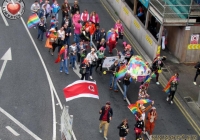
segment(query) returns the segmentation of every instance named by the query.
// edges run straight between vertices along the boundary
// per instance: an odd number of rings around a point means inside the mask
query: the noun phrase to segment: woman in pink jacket
[[[118,34],[119,38],[118,36],[117,41],[119,39],[123,39],[123,35],[124,31],[123,25],[120,20],[117,20],[115,24],[114,30],[115,29],[117,32],[118,30]]]
[[[79,23],[77,22],[81,20],[81,17],[79,11],[75,11],[77,12],[73,15],[72,20],[74,26],[76,23]]]
[[[89,20],[95,24],[97,26],[99,26],[99,18],[98,14],[94,11],[92,13],[91,11],[90,18]]]

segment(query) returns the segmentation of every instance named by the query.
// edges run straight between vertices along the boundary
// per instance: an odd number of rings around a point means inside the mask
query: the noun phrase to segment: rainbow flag
[[[164,92],[168,94],[170,91],[170,84],[169,84],[164,88]]]
[[[141,99],[136,102],[136,103],[140,104],[144,104],[152,102],[150,99]]]
[[[125,64],[121,66],[120,66],[119,70],[116,74],[115,77],[116,75],[117,80],[118,80],[125,76],[126,72],[127,72],[127,68]]]
[[[40,20],[37,14],[32,14],[29,18],[27,24],[28,28],[31,28],[38,24],[40,21]]]
[[[138,104],[130,104],[128,107],[133,114],[136,114],[138,111]]]
[[[63,46],[60,50],[59,55],[60,55],[65,52],[65,47]]]
[[[61,62],[61,58],[59,54],[57,58],[55,61],[55,63],[57,63]]]

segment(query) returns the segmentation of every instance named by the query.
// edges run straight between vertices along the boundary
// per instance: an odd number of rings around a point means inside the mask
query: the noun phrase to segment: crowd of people
[[[64,0],[61,7],[56,0],[51,1],[47,0],[38,2],[37,0],[31,5],[31,13],[34,14],[36,13],[40,19],[39,24],[33,28],[38,29],[38,34],[37,39],[43,41],[44,41],[44,35],[46,35],[45,47],[49,49],[49,54],[53,56],[57,48],[57,55],[61,57],[60,66],[60,72],[64,71],[67,75],[69,74],[68,65],[68,58],[69,60],[69,64],[75,71],[77,68],[75,64],[77,62],[81,76],[81,80],[87,80],[92,79],[93,70],[95,67],[96,72],[100,66],[100,71],[102,74],[102,67],[104,59],[106,58],[105,53],[106,49],[112,56],[113,50],[117,44],[119,39],[123,39],[124,30],[123,25],[120,20],[116,21],[115,25],[106,33],[105,29],[100,26],[100,19],[98,13],[95,11],[90,12],[86,9],[84,9],[81,14],[79,2],[75,0],[73,5],[70,5],[67,0]],[[130,45],[123,41],[124,50],[122,54],[125,57],[126,61],[116,60],[109,69],[110,73],[110,84],[109,89],[118,92],[117,82],[122,82],[124,91],[123,95],[125,102],[127,98],[127,90],[132,80],[131,74],[127,72],[123,78],[119,80],[116,78],[116,74],[122,65],[127,64],[134,53]],[[142,132],[144,133],[148,132],[151,138],[155,125],[155,121],[157,118],[156,108],[153,106],[154,102],[153,102],[147,107],[140,105],[140,110],[136,117],[136,122],[134,130],[137,139],[142,139]],[[113,110],[109,101],[104,105],[99,112],[100,114],[100,120],[99,131],[101,134],[104,126],[104,139],[108,140],[107,136],[109,124],[113,116]],[[150,71],[156,75],[156,84],[159,84],[158,79],[160,71],[163,66],[163,61],[166,57],[156,57],[153,61]],[[170,93],[166,100],[173,103],[173,99],[177,86],[178,74],[170,79],[168,85],[171,85]],[[117,128],[119,129],[120,140],[124,140],[129,132],[128,120],[124,119]],[[149,98],[150,96],[147,92],[149,84],[142,83],[139,89],[138,100]],[[61,23],[59,23],[59,16],[62,12]],[[149,111],[146,118],[145,115],[147,111]],[[121,58],[120,54],[116,54]],[[94,44],[97,46],[95,49]]]

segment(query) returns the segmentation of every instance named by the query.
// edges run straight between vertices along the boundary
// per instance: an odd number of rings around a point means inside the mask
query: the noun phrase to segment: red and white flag
[[[64,95],[66,99],[66,101],[69,101],[77,98],[84,97],[88,97],[95,98],[99,99],[97,86],[95,82],[88,81],[78,80],[76,81],[71,84],[67,86],[63,89]]]

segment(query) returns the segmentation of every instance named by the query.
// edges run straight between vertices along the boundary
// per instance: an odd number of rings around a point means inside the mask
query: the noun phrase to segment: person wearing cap
[[[68,45],[66,44],[62,47],[65,47],[65,51],[63,52],[60,51],[59,54],[61,57],[60,68],[60,72],[63,72],[63,68],[64,68],[64,72],[68,75],[69,74],[68,69]]]
[[[96,72],[97,70],[97,69],[100,65],[100,72],[102,72],[102,69],[103,61],[105,57],[104,55],[105,51],[104,47],[102,45],[102,48],[101,46],[97,52],[98,59],[97,60],[97,64],[95,70]]]
[[[85,58],[81,64],[79,68],[80,68],[80,72],[79,72],[81,75],[81,80],[88,80],[89,76],[90,66],[89,61]]]
[[[123,92],[124,100],[125,101],[127,97],[127,90],[130,84],[131,78],[131,77],[130,73],[127,72],[123,78],[123,85],[124,93]]]
[[[126,61],[127,59],[127,63],[128,63],[130,59],[133,55],[134,53],[130,45],[128,44],[125,48],[123,52],[123,56],[124,54]]]
[[[90,79],[93,79],[92,75],[93,71],[93,67],[97,66],[96,65],[96,61],[98,58],[97,54],[95,53],[95,49],[93,48],[91,48],[91,52],[87,54],[87,57],[85,57],[89,60],[90,66]]]
[[[117,81],[116,74],[119,70],[120,64],[119,66],[119,61],[117,60],[116,59],[113,65],[112,64],[109,70],[110,72],[111,70],[110,81],[110,89],[111,91],[114,87],[114,91],[117,92],[118,92],[117,85]]]
[[[164,65],[163,62],[166,58],[167,57],[161,57],[159,56],[155,58],[152,64],[152,72],[154,72],[156,76],[156,84],[159,85],[160,83],[158,81],[159,76],[159,72]]]
[[[99,112],[100,116],[99,121],[100,119],[99,132],[102,133],[102,129],[104,126],[104,139],[106,140],[108,139],[107,136],[109,124],[112,119],[113,115],[113,109],[109,106],[111,105],[109,101],[107,101],[105,106],[103,106]]]
[[[155,127],[155,122],[157,119],[157,114],[155,106],[154,108],[153,106],[147,116],[145,127],[146,132],[149,132],[150,138],[151,140],[152,138],[152,134]]]
[[[57,33],[55,29],[56,28],[51,28],[49,31],[50,33],[46,41],[45,46],[45,47],[49,48],[49,53],[50,51],[51,50],[56,47],[56,41],[58,37]],[[51,55],[53,55],[53,51],[52,50]]]

